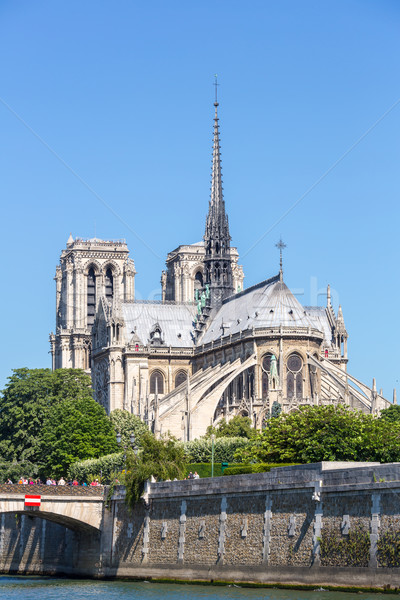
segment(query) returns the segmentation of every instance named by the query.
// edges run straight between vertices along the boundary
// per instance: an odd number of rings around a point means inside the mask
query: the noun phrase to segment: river
[[[310,600],[359,600],[360,596],[356,593],[334,592],[320,590],[312,590],[304,591],[267,588],[259,588],[255,589],[235,586],[222,586],[154,583],[140,582],[82,580],[55,578],[33,577],[20,577],[0,576],[0,598],[6,600],[180,600]],[[383,594],[362,593],[363,600],[382,600]]]

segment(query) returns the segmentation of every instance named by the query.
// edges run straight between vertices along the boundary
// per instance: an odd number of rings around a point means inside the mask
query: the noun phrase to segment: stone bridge
[[[104,509],[106,502],[106,492],[103,486],[94,487],[72,486],[53,486],[43,485],[1,484],[0,489],[0,514],[7,513],[21,514],[48,520],[73,530],[84,530],[93,532],[100,532],[103,526],[104,514]],[[40,496],[40,506],[31,507],[25,505],[25,498],[26,494]]]

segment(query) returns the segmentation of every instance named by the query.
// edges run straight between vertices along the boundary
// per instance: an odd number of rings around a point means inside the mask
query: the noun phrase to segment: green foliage
[[[67,398],[62,400],[52,408],[51,417],[43,423],[42,434],[43,470],[47,472],[51,471],[52,475],[58,477],[67,472],[71,463],[87,458],[95,458],[111,452],[116,449],[116,442],[114,432],[111,424],[105,413],[104,408],[100,405],[90,396],[85,397]]]
[[[103,456],[97,459],[90,459],[72,463],[69,468],[68,473],[69,478],[75,478],[80,482],[88,482],[96,478],[101,478],[103,484],[110,484],[115,478],[115,474],[121,472],[124,468],[125,464],[123,451]],[[117,475],[119,480],[121,475]]]
[[[320,541],[320,547],[321,565],[326,566],[366,567],[367,567],[369,559],[370,541],[369,535],[361,526],[356,527],[352,530],[350,530],[349,534],[344,536],[332,531],[323,531]]]
[[[377,543],[378,557],[378,562],[381,567],[400,567],[400,533],[395,531],[387,531],[380,535]]]
[[[186,465],[185,477],[187,477],[190,471],[194,473],[196,470],[201,479],[202,478],[211,477],[212,467],[212,463],[191,463]],[[218,477],[222,475],[222,467],[221,463],[214,463],[214,477]]]
[[[217,438],[226,437],[240,437],[250,439],[256,436],[257,431],[252,427],[250,418],[239,415],[237,415],[228,421],[228,422],[224,419],[220,421],[217,427],[209,426],[205,437],[208,438],[214,433]]]
[[[110,417],[115,433],[121,433],[121,446],[125,447],[130,445],[130,434],[133,432],[135,436],[135,442],[137,446],[141,446],[141,439],[144,434],[149,431],[147,426],[139,417],[124,410],[116,409],[110,413]]]
[[[392,405],[387,408],[388,409],[384,409],[381,411],[381,415],[380,417],[381,419],[389,422],[394,423],[400,422],[400,406],[398,405]]]
[[[242,437],[234,437],[232,438],[222,437],[216,439],[214,445],[214,462],[234,462],[234,456],[236,451],[240,448],[246,448],[249,444],[249,439]],[[211,462],[212,456],[212,440],[207,438],[203,438],[184,443],[185,452],[189,463]]]
[[[391,462],[400,460],[400,424],[388,422],[370,415],[366,415],[342,405],[330,406],[305,406],[290,414],[281,414],[278,418],[270,419],[267,427],[240,455],[236,454],[236,460],[241,459],[245,461],[263,461],[308,463],[313,462],[338,460]]]
[[[53,372],[48,369],[32,369],[23,368],[14,371],[2,395],[0,403],[0,453],[5,463],[20,465],[19,475],[59,477],[66,474],[70,464],[76,460],[98,457],[117,449],[113,428],[103,408],[93,400],[90,377],[80,370],[70,369],[61,369]]]
[[[278,418],[282,411],[282,407],[280,403],[276,401],[274,401],[271,408],[271,418]]]
[[[177,442],[175,438],[169,436],[165,436],[160,439],[156,439],[152,433],[148,432],[142,436],[142,451],[140,455],[136,455],[130,450],[127,451],[125,480],[126,490],[126,503],[132,508],[136,502],[138,502],[144,490],[144,482],[153,476],[158,480],[175,479],[173,478],[181,479],[185,476],[186,464],[184,449],[183,445]]]
[[[298,463],[277,464],[275,463],[257,463],[255,464],[244,464],[232,465],[225,469],[223,475],[236,475],[243,474],[256,473],[269,472],[271,469],[279,467],[293,466]]]

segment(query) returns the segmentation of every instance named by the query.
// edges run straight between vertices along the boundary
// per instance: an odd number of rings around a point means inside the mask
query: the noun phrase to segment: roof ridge
[[[223,300],[222,304],[224,304],[232,300],[240,297],[254,290],[272,283],[279,281],[280,275],[279,277],[279,274],[277,275],[253,285],[240,292],[235,293],[232,295],[228,297]]]

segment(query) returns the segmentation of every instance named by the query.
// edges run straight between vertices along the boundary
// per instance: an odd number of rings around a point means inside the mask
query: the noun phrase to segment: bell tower
[[[91,364],[92,329],[98,304],[102,296],[109,305],[116,301],[134,301],[134,278],[136,273],[134,262],[129,256],[129,251],[125,240],[76,239],[70,235],[65,249],[61,252],[60,263],[56,269],[56,332],[50,334],[50,339],[53,369],[64,368],[79,368],[90,372]]]

